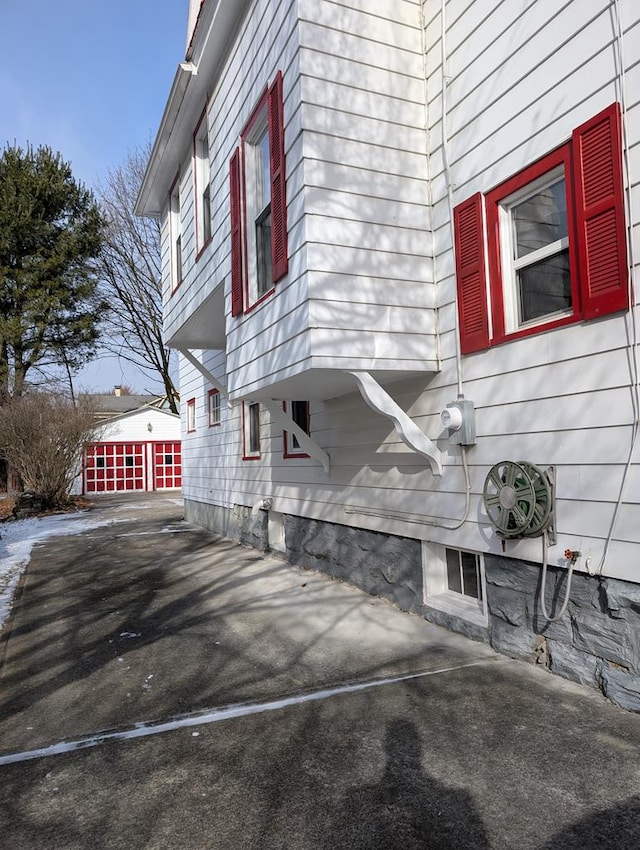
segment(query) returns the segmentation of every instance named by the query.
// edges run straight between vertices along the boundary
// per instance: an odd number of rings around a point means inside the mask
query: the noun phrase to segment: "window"
[[[260,426],[260,405],[256,402],[243,402],[243,459],[248,460],[259,459],[261,455]]]
[[[566,183],[564,169],[560,167],[552,170],[510,197],[498,202],[497,207],[501,252],[500,263],[503,279],[503,292],[505,331],[511,333],[535,323],[550,321],[559,316],[571,315],[573,303],[571,288]]]
[[[447,581],[448,591],[461,594],[470,598],[482,601],[482,587],[481,583],[479,559],[477,554],[469,552],[446,548],[445,551],[447,571]]]
[[[207,115],[205,110],[202,115],[194,134],[194,162],[193,167],[194,181],[197,253],[200,254],[211,238],[210,169],[210,162]]]
[[[234,152],[230,164],[231,269],[232,315],[236,316],[249,309],[273,291],[274,285],[288,272],[283,100],[282,75],[279,71],[272,85],[267,89],[252,113],[241,135],[241,145]]]
[[[209,426],[217,426],[221,424],[220,392],[216,389],[209,390],[208,400]]]
[[[180,195],[179,188],[179,178],[177,177],[170,191],[169,214],[170,258],[170,270],[171,290],[172,292],[178,287],[182,280],[183,275],[182,262],[182,244],[181,221]]]
[[[309,405],[308,401],[292,401],[288,402],[283,402],[283,409],[288,412],[293,420],[307,435],[310,433],[309,424]],[[283,435],[284,449],[284,458],[305,457],[309,456],[302,449],[298,440],[295,434],[285,431]]]
[[[186,408],[187,432],[194,432],[196,429],[196,401],[194,397],[186,402]]]
[[[484,565],[482,555],[470,551],[455,549],[423,541],[422,555],[423,559],[424,593],[424,604],[444,612],[481,625],[486,625],[488,621],[485,586]]]
[[[245,148],[246,180],[245,188],[247,199],[247,220],[256,222],[254,227],[247,226],[247,235],[249,256],[255,256],[255,281],[252,281],[252,267],[249,265],[249,274],[251,295],[255,291],[254,301],[266,293],[272,286],[271,227],[270,152],[268,130],[265,113],[263,126],[261,120],[257,137],[252,141],[248,141]]]
[[[574,131],[571,140],[483,195],[478,193],[454,209],[456,268],[462,353],[468,353],[545,329],[594,318],[628,307],[620,115],[619,104],[614,104]]]

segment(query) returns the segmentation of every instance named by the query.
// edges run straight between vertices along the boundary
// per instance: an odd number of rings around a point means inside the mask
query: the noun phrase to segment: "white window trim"
[[[208,418],[210,427],[219,426],[221,423],[221,413],[220,392],[216,389],[209,391],[208,398]],[[212,406],[212,400],[215,399],[216,401],[214,406]]]
[[[192,433],[196,431],[196,403],[195,399],[191,399],[186,402],[186,425],[187,433]]]
[[[261,431],[261,408],[258,402],[243,402],[243,459],[247,460],[260,459],[262,446]],[[258,431],[257,438],[258,446],[257,450],[251,450],[251,408],[255,405],[258,409]]]
[[[425,605],[472,623],[482,626],[488,626],[488,615],[484,558],[483,554],[474,551],[453,546],[447,546],[422,540],[423,600]],[[479,559],[482,600],[477,600],[448,589],[446,557],[446,548],[472,553]]]
[[[500,259],[502,270],[504,319],[506,335],[526,328],[543,326],[564,316],[573,316],[574,309],[556,311],[523,323],[519,319],[518,303],[519,297],[517,279],[517,271],[541,260],[559,253],[569,247],[569,237],[564,238],[549,244],[518,259],[515,258],[511,209],[534,195],[542,189],[556,182],[563,177],[565,181],[565,196],[567,191],[567,176],[563,165],[559,165],[532,181],[501,201],[498,209],[499,227]]]
[[[248,302],[249,306],[253,305],[273,289],[273,284],[271,280],[265,282],[264,291],[258,291],[258,258],[256,234],[256,221],[271,203],[271,197],[270,190],[268,201],[258,206],[259,184],[259,141],[266,134],[270,152],[271,141],[269,137],[268,118],[268,104],[265,102],[244,141],[245,214],[247,256],[247,276]],[[266,168],[270,168],[270,157]]]
[[[206,112],[202,117],[194,137],[194,190],[196,206],[197,230],[197,251],[200,252],[211,239],[211,233],[205,237],[204,226],[205,217],[204,212],[205,199],[204,194],[207,187],[210,183],[210,151],[208,137],[208,117]],[[211,210],[209,201],[209,227],[211,230]],[[206,156],[202,153],[206,150]]]

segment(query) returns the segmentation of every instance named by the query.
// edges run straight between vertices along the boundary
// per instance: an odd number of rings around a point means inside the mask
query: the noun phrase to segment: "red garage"
[[[86,448],[83,466],[83,493],[89,493],[160,490],[181,488],[181,450],[179,417],[166,411],[153,408],[143,408],[110,420],[102,426],[101,438]]]

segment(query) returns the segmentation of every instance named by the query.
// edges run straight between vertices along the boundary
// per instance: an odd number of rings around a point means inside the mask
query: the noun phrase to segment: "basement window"
[[[422,548],[423,578],[423,600],[425,605],[476,624],[485,626],[488,622],[486,602],[486,586],[484,568],[484,560],[482,554],[423,541]]]

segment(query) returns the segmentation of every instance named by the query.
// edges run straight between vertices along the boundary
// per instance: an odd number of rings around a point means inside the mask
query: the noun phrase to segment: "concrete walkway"
[[[599,695],[507,658],[321,575],[296,568],[183,523],[180,502],[171,496],[147,495],[98,499],[94,513],[110,523],[72,537],[58,537],[36,547],[0,643],[0,848],[240,850],[328,848],[493,848],[640,848],[640,718],[606,703]]]

